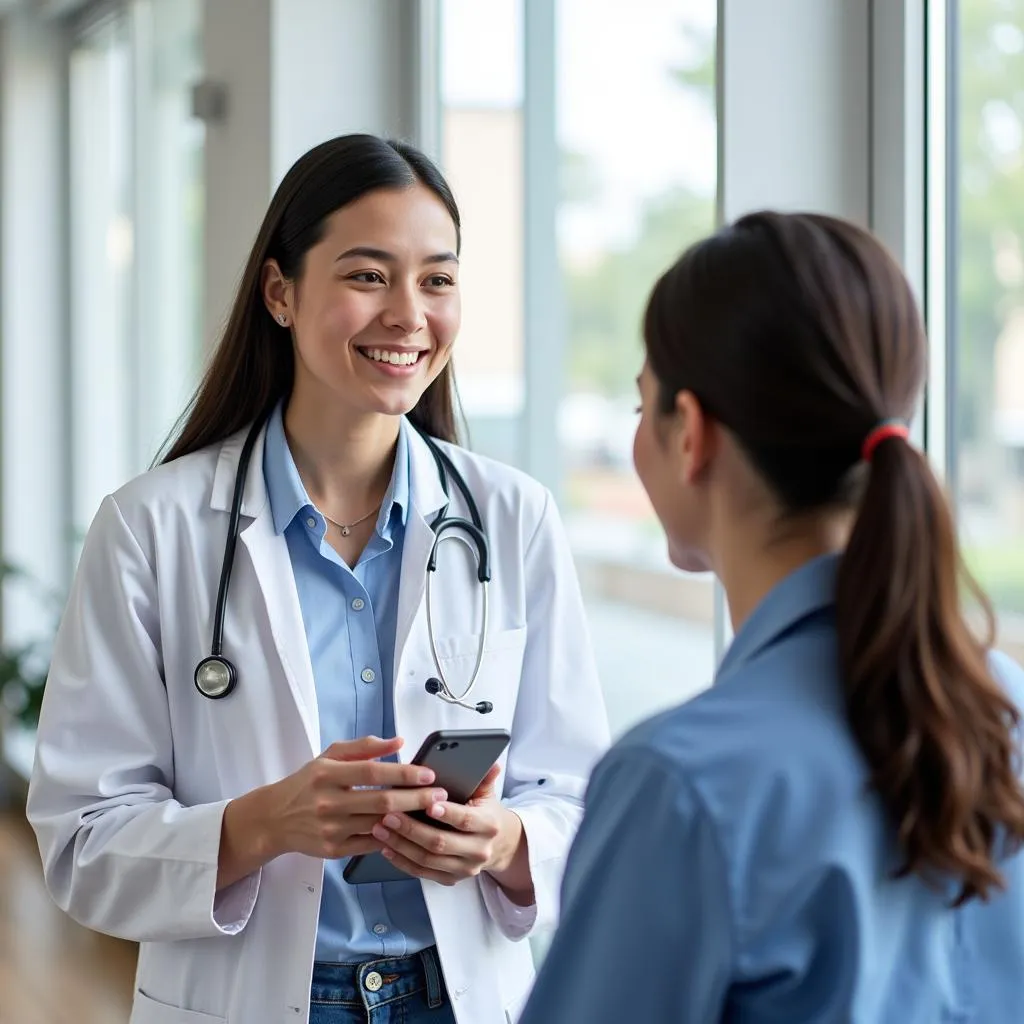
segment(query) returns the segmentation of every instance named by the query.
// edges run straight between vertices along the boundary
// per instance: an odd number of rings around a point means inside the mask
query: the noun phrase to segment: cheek
[[[654,438],[646,419],[642,418],[635,432],[633,446],[633,462],[639,479],[650,497],[651,469],[654,455],[657,454],[653,450]]]
[[[428,315],[432,335],[440,348],[450,347],[455,340],[461,325],[461,296],[457,293],[446,297],[444,301],[439,303]]]

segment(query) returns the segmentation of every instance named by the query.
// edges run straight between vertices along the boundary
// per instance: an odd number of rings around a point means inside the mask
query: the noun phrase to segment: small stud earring
[[[278,314],[277,319],[281,326],[285,326],[287,323],[287,316],[284,313]]]

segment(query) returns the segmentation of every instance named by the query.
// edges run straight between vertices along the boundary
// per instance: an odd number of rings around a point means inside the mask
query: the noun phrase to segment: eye
[[[438,288],[452,287],[455,283],[454,279],[447,275],[441,274],[436,274],[427,278],[426,283],[429,287]]]
[[[355,281],[359,283],[372,284],[381,284],[385,283],[382,275],[376,271],[363,271],[349,276],[349,280]]]

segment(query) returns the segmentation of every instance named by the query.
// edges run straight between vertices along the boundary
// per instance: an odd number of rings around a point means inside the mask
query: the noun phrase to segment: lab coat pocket
[[[527,626],[513,629],[488,632],[485,641],[478,679],[468,699],[473,702],[491,701],[494,714],[487,716],[486,727],[507,727],[512,721],[520,680],[527,638]],[[448,684],[457,697],[464,692],[472,676],[479,650],[479,634],[463,635],[437,638],[436,645],[438,662]]]
[[[153,999],[140,990],[136,990],[134,1004],[129,1024],[227,1024],[226,1018],[176,1007]]]

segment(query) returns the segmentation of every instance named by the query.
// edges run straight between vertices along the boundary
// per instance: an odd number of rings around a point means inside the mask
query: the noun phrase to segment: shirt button
[[[364,983],[367,990],[374,993],[379,991],[384,983],[382,977],[377,971],[373,971],[367,974]]]
[[[357,597],[352,600],[351,604],[351,608],[356,611],[360,611],[365,607],[365,603],[363,599]]]
[[[315,528],[317,524],[315,517],[309,516],[306,521],[307,526],[311,529]]]
[[[361,678],[364,683],[373,683],[376,678],[375,672],[369,668],[365,668],[361,674]]]
[[[384,935],[389,931],[388,926],[382,923],[379,923],[373,926],[373,932],[377,935]]]

